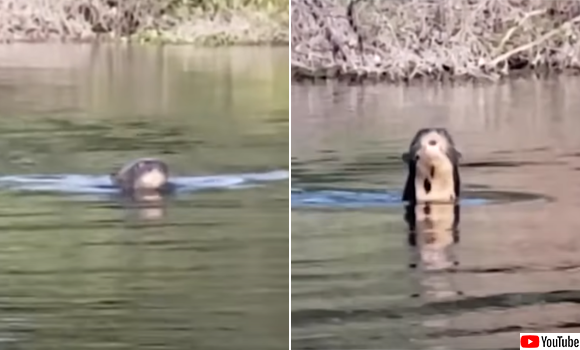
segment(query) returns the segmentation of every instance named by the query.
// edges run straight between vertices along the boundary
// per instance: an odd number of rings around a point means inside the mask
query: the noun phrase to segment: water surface
[[[580,332],[577,303],[580,299],[579,215],[580,190],[580,101],[575,97],[580,85],[579,78],[555,78],[547,80],[517,80],[496,85],[422,86],[401,87],[380,85],[352,86],[334,84],[292,85],[292,348],[300,349],[518,349],[520,332]],[[462,176],[464,193],[477,202],[462,202],[457,236],[450,230],[443,230],[434,235],[409,235],[404,206],[399,200],[406,173],[400,157],[417,129],[428,126],[449,128],[463,156]],[[437,207],[440,224],[453,217],[453,208]]]
[[[288,56],[286,50],[255,49],[210,50],[188,47],[143,47],[72,45],[15,45],[0,47],[0,225],[0,349],[287,349],[288,332]],[[163,202],[132,203],[119,199],[109,185],[107,174],[127,160],[144,156],[162,157],[171,167],[173,179],[185,189]]]

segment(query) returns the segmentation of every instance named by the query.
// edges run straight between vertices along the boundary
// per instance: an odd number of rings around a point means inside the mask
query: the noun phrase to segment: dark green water
[[[161,209],[128,209],[116,200],[83,193],[74,187],[48,191],[0,189],[0,349],[288,349],[288,180],[282,178],[238,188],[222,185],[177,195]],[[105,175],[122,162],[141,156],[163,157],[179,177],[217,176],[234,177],[238,174],[288,171],[288,50],[253,49],[207,50],[186,47],[146,48],[71,46],[20,45],[0,47],[0,172],[5,175],[66,174],[83,178]]]

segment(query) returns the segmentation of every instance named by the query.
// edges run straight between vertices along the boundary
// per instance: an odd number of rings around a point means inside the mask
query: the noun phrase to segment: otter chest
[[[432,166],[422,169],[418,169],[415,179],[415,186],[417,199],[420,201],[444,201],[455,200],[454,178],[453,177],[452,169],[447,169],[447,167],[439,167]]]

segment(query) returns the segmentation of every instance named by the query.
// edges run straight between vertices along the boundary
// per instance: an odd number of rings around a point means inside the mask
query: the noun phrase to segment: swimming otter
[[[120,188],[122,192],[127,193],[158,192],[162,192],[168,189],[168,185],[169,172],[167,164],[160,160],[152,158],[142,158],[126,164],[118,170],[110,174],[112,183]]]
[[[454,141],[446,129],[442,128],[425,128],[419,130],[412,140],[408,152],[403,153],[402,158],[408,165],[408,175],[403,193],[402,200],[415,204],[419,202],[453,202],[459,198],[460,190],[459,161],[461,154],[455,147]]]

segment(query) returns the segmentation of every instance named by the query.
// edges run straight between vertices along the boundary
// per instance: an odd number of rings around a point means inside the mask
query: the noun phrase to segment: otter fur
[[[124,166],[110,174],[112,183],[119,188],[124,193],[158,192],[162,192],[168,189],[169,169],[166,163],[160,160],[153,158],[140,158],[124,165]]]
[[[459,198],[460,190],[459,161],[462,155],[456,148],[453,139],[447,130],[443,128],[425,128],[419,130],[412,140],[408,151],[402,155],[402,159],[408,166],[408,175],[403,193],[402,200],[413,204],[427,202],[454,202]]]

